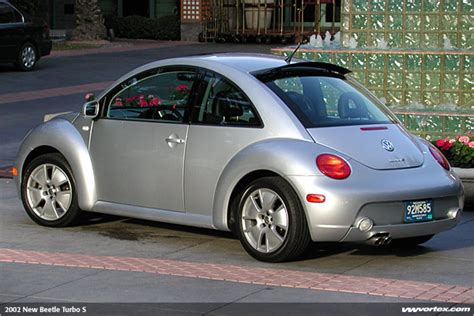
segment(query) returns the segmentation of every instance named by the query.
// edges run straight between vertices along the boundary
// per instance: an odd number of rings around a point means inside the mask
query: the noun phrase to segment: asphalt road
[[[44,257],[46,253],[81,254],[100,256],[144,258],[201,264],[214,263],[230,269],[236,266],[248,269],[282,269],[283,273],[299,273],[314,272],[333,275],[352,276],[356,278],[388,278],[396,280],[424,282],[474,288],[474,212],[464,212],[461,223],[453,230],[439,234],[422,246],[409,250],[378,248],[354,244],[314,244],[305,259],[296,262],[273,264],[258,262],[247,255],[238,241],[231,234],[167,224],[105,216],[92,217],[80,226],[62,229],[52,229],[38,226],[27,217],[20,203],[12,181],[0,178],[0,262],[3,249],[23,251],[39,251]],[[413,300],[372,295],[352,294],[341,292],[274,287],[270,278],[260,285],[208,280],[132,272],[110,271],[42,265],[18,264],[13,261],[0,263],[0,302],[227,302],[216,307],[189,307],[194,312],[204,309],[209,313],[216,310],[223,315],[228,302],[409,302]],[[2,96],[45,89],[60,88],[113,80],[138,66],[161,58],[210,52],[238,51],[268,53],[270,47],[252,45],[194,44],[185,46],[151,49],[122,53],[113,53],[68,57],[46,58],[39,63],[36,71],[29,73],[18,72],[8,65],[0,65],[0,167],[11,164],[21,140],[29,129],[40,123],[44,114],[68,111],[80,111],[84,93],[50,97],[26,101],[2,103]],[[352,306],[345,311],[350,314]]]

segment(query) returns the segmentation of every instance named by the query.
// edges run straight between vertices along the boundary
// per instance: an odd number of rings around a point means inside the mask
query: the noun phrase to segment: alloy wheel
[[[263,253],[268,253],[273,252],[282,246],[287,236],[289,223],[288,210],[283,200],[275,191],[265,188],[259,188],[251,193],[247,198],[243,206],[241,219],[244,235],[248,243],[256,250]]]
[[[22,52],[21,55],[21,60],[24,66],[24,67],[28,69],[33,67],[36,62],[36,54],[35,50],[31,45],[30,47],[29,45],[24,47]]]
[[[42,219],[48,221],[55,221],[63,217],[68,211],[71,205],[73,197],[71,182],[64,170],[53,164],[41,164],[33,170],[29,176],[27,182],[27,202],[36,215]]]

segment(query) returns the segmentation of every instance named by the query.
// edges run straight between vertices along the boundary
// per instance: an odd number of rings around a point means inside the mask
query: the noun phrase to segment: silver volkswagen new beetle
[[[314,62],[290,61],[267,55],[220,54],[170,59],[147,64],[125,75],[95,99],[84,104],[82,113],[53,114],[28,134],[20,148],[15,167],[18,190],[28,215],[38,224],[57,227],[73,224],[83,211],[103,213],[235,232],[248,253],[259,260],[274,262],[296,259],[301,256],[311,241],[356,242],[384,245],[391,242],[407,246],[423,243],[435,234],[453,228],[460,219],[464,201],[462,185],[441,153],[426,141],[409,134],[395,117],[370,93],[349,76],[350,70],[334,65]]]

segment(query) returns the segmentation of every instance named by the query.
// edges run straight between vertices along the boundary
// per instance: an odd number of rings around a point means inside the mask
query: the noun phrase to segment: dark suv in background
[[[19,68],[24,71],[28,71],[33,69],[40,57],[51,54],[52,43],[49,37],[49,28],[47,24],[38,19],[30,17],[22,13],[6,0],[0,0],[0,63],[13,62]]]

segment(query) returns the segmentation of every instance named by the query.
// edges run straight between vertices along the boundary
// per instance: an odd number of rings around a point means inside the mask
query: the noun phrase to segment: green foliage
[[[115,36],[120,38],[141,39],[172,40],[180,40],[180,21],[178,17],[174,15],[169,16],[164,16],[156,19],[152,19],[139,16],[118,17],[110,16],[106,17],[105,23],[107,28],[114,28]]]

